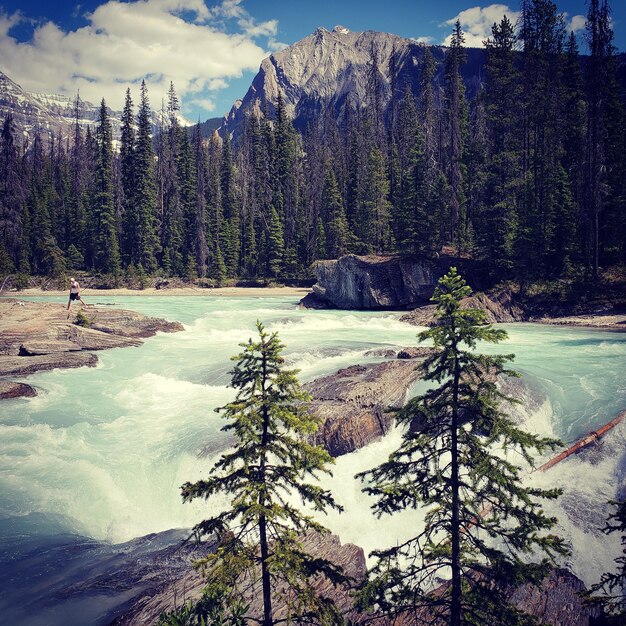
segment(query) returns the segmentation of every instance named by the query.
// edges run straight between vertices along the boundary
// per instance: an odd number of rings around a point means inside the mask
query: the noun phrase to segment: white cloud
[[[153,108],[159,108],[172,80],[181,100],[186,105],[185,95],[194,95],[188,102],[213,109],[212,93],[227,86],[228,79],[238,77],[246,70],[256,70],[267,52],[254,38],[267,37],[266,48],[276,46],[277,20],[257,23],[242,5],[241,0],[226,0],[209,10],[204,0],[132,0],[128,2],[109,0],[86,16],[88,25],[66,33],[51,21],[37,26],[30,41],[20,42],[10,35],[11,28],[25,17],[19,14],[7,15],[0,12],[0,68],[28,91],[66,94],[72,96],[79,89],[83,99],[98,103],[103,96],[112,108],[121,109],[126,86],[137,86],[145,77]],[[227,29],[229,20],[235,20],[238,32]]]
[[[289,44],[277,40],[273,37],[270,37],[268,41],[267,46],[270,51],[275,52],[282,50],[290,46]]]
[[[585,16],[581,15],[574,15],[569,21],[566,25],[566,29],[568,32],[572,32],[576,33],[585,29],[586,21]]]
[[[432,44],[435,40],[435,38],[431,36],[421,36],[414,39],[415,42],[425,44]]]
[[[453,27],[457,20],[460,21],[461,27],[464,33],[465,41],[465,46],[481,48],[484,47],[484,41],[491,36],[493,24],[501,21],[505,14],[514,25],[516,23],[520,13],[503,4],[493,4],[485,7],[474,7],[464,10],[454,17],[444,22],[440,26]],[[451,33],[442,41],[443,45],[449,45],[451,38]]]

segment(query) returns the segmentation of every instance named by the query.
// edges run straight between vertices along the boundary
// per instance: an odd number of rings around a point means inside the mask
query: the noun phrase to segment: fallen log
[[[600,428],[588,434],[560,453],[533,471],[539,471],[544,472],[574,454],[586,448],[592,444],[598,441],[608,432],[624,420],[626,416],[626,409],[615,418]]]

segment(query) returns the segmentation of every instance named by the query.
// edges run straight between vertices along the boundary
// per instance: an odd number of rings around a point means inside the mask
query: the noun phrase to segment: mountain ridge
[[[247,115],[275,111],[279,90],[287,113],[291,116],[296,127],[303,131],[324,106],[330,108],[338,120],[350,108],[354,109],[364,105],[367,99],[368,77],[374,59],[382,85],[384,105],[390,101],[390,60],[394,54],[398,81],[402,86],[409,85],[414,94],[418,91],[420,64],[427,46],[431,52],[437,67],[436,82],[443,84],[443,63],[447,49],[443,46],[430,46],[390,33],[370,30],[364,31],[351,31],[342,26],[335,26],[332,31],[320,26],[310,35],[264,59],[245,96],[235,104],[225,118],[222,132],[237,135]],[[463,73],[469,98],[475,95],[482,81],[482,70],[485,60],[485,50],[476,48],[466,48],[468,60]]]
[[[15,125],[23,140],[30,141],[38,130],[46,139],[59,134],[64,138],[71,136],[76,120],[83,131],[89,126],[96,124],[98,120],[100,105],[95,105],[88,101],[59,94],[55,94],[28,92],[0,69],[0,116],[2,120],[10,113],[13,117]],[[120,136],[122,112],[107,107],[111,122],[114,140],[118,140]],[[165,122],[163,112],[152,110],[152,122],[154,131]],[[202,124],[211,133],[223,118],[210,118]],[[179,122],[185,127],[193,124],[179,114]]]

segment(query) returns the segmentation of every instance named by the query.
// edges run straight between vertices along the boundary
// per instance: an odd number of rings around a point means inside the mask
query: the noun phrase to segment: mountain
[[[5,74],[0,71],[0,118],[4,119],[7,114],[12,114],[16,129],[25,139],[32,138],[37,128],[46,135],[56,134],[60,131],[64,134],[68,133],[75,119],[75,103],[67,97],[61,95],[33,94],[25,91]],[[97,109],[90,103],[79,100],[78,120],[82,128],[94,123],[97,118]],[[119,120],[112,120],[115,130],[119,135]]]
[[[64,95],[32,93],[27,92],[0,70],[0,123],[9,112],[13,117],[16,128],[25,140],[31,139],[38,129],[46,138],[60,133],[63,138],[71,134],[77,116],[79,124],[83,129],[98,122],[99,106],[79,99],[77,104],[75,99]],[[120,133],[122,112],[108,108],[112,126],[114,139],[119,139]],[[152,111],[153,130],[164,124],[164,114],[160,111]],[[179,114],[179,121],[184,127],[192,124]],[[216,124],[215,120],[208,120],[205,124],[212,124],[211,128]],[[78,105],[78,117],[75,113]]]
[[[244,98],[233,106],[224,123],[223,130],[236,135],[246,116],[267,109],[271,114],[276,106],[279,91],[296,127],[302,130],[327,106],[338,119],[344,114],[347,107],[357,108],[367,103],[368,77],[374,57],[383,88],[384,105],[390,100],[390,60],[395,54],[398,82],[402,89],[408,84],[415,93],[418,89],[420,62],[424,54],[425,45],[392,34],[374,31],[352,32],[341,26],[337,26],[331,31],[321,27],[309,36],[263,60],[259,71]],[[467,49],[467,62],[463,68],[463,74],[469,98],[477,93],[484,74],[485,52],[481,49]],[[433,45],[430,49],[437,65],[437,81],[443,85],[443,63],[448,48]]]

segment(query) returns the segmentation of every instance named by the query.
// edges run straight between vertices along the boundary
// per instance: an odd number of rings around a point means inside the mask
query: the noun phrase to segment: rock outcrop
[[[243,99],[235,103],[225,121],[222,131],[238,137],[246,117],[267,110],[271,117],[275,112],[280,94],[287,113],[294,121],[296,128],[304,131],[308,124],[314,123],[322,112],[335,118],[339,124],[344,124],[348,110],[359,110],[367,104],[371,80],[368,76],[372,61],[372,54],[376,55],[382,105],[385,109],[390,101],[391,90],[390,59],[394,58],[397,81],[418,93],[419,85],[417,68],[421,63],[425,47],[412,40],[388,33],[372,31],[353,32],[342,26],[336,26],[331,30],[321,27],[305,38],[263,60],[259,70]],[[472,99],[477,92],[482,79],[485,56],[483,49],[467,49],[468,63],[464,65],[463,76],[467,94]],[[436,65],[435,81],[443,85],[444,75],[443,67],[446,48],[431,45],[430,49]]]
[[[93,366],[97,363],[97,357],[89,351],[101,350],[118,347],[131,347],[141,345],[142,339],[152,336],[158,332],[176,332],[184,329],[180,323],[149,317],[133,312],[116,309],[102,309],[88,308],[84,310],[91,327],[76,326],[74,311],[68,320],[65,306],[58,303],[21,301],[13,299],[0,299],[0,377],[8,384],[6,378],[27,376],[36,372],[62,368]],[[11,386],[11,395],[0,395],[0,398],[17,396],[20,390],[27,396],[34,396],[34,389],[30,385]]]
[[[313,287],[313,292],[317,298],[335,307],[343,309],[406,309],[426,303],[432,294],[439,274],[435,265],[429,261],[402,257],[384,257],[347,255],[337,260],[321,261],[317,262],[315,267],[317,282]]]
[[[8,381],[0,381],[0,399],[5,399],[21,397],[32,397],[36,396],[36,390],[28,384]]]
[[[113,626],[143,626],[156,623],[160,614],[182,604],[187,600],[199,600],[205,583],[201,575],[191,567],[189,556],[183,552],[179,555],[174,555],[174,568],[168,575],[163,571],[158,571],[158,582],[155,586],[154,576],[155,572],[151,572],[152,580],[144,576],[148,589],[135,599],[132,608],[114,621]],[[343,568],[344,572],[356,581],[362,580],[366,573],[365,555],[361,548],[352,544],[342,544],[336,535],[322,535],[310,532],[303,541],[304,549],[313,556],[327,559]],[[339,586],[335,587],[327,579],[317,579],[314,584],[319,595],[332,599],[340,610],[348,617],[353,617],[353,599],[348,588]],[[262,615],[262,595],[259,579],[255,584],[245,592],[246,603],[250,604],[248,615],[255,623]],[[273,600],[274,618],[279,619],[286,617],[287,613],[284,599],[277,595]],[[161,559],[161,567],[168,564]],[[196,551],[195,558],[199,558]]]
[[[400,360],[393,360],[375,364],[350,366],[335,373],[307,383],[304,387],[314,397],[309,409],[315,416],[321,419],[321,426],[312,439],[316,444],[321,445],[334,456],[340,456],[361,448],[385,435],[393,425],[394,419],[388,407],[399,407],[404,404],[409,388],[420,376],[414,361]]]
[[[525,321],[527,317],[522,307],[515,303],[509,292],[503,291],[498,293],[487,294],[480,292],[461,300],[461,306],[468,308],[481,308],[485,313],[487,323],[503,323]],[[403,315],[399,320],[418,326],[430,326],[434,322],[436,306],[431,304],[423,306]]]

